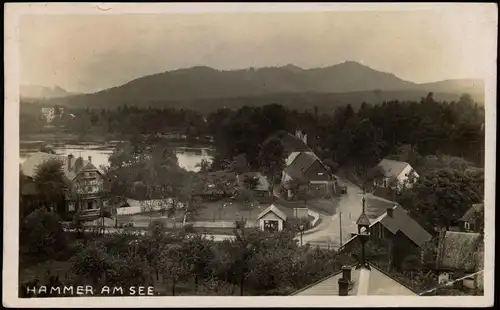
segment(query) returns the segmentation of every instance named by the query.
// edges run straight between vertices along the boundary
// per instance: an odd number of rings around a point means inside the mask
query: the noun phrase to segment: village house
[[[423,252],[422,247],[433,238],[431,235],[408,215],[407,211],[398,205],[386,208],[386,212],[371,221],[364,211],[358,220],[364,225],[367,225],[370,233],[370,240],[376,242],[381,241],[389,245],[391,250],[392,264],[396,267],[401,267],[405,258],[409,255],[414,255],[418,258],[422,258]],[[346,242],[338,251],[351,251],[353,246],[358,244],[357,239],[358,235],[354,234],[351,239]],[[365,200],[363,197],[363,204],[365,204]]]
[[[257,217],[258,224],[259,228],[263,231],[279,231],[283,230],[286,226],[287,220],[294,219],[308,219],[309,216],[307,208],[289,208],[282,206],[278,204],[272,204],[261,212]]]
[[[104,177],[102,171],[93,165],[90,156],[87,161],[80,157],[76,158],[72,155],[64,156],[41,152],[37,152],[28,157],[21,166],[21,171],[28,179],[32,181],[36,174],[37,168],[42,164],[50,160],[58,160],[62,162],[62,168],[65,179],[66,186],[65,193],[65,213],[73,214],[80,210],[82,216],[99,214],[101,208],[105,203],[102,198],[106,192],[104,185]]]
[[[316,196],[327,196],[329,192],[329,185],[333,179],[331,174],[328,169],[314,153],[310,152],[293,152],[287,160],[288,163],[282,173],[282,178],[281,182],[282,186],[287,192],[288,199],[293,196],[292,187],[298,184],[303,184],[308,186],[312,193]]]
[[[458,220],[459,226],[459,230],[463,232],[473,232],[480,233],[484,231],[484,203],[480,203],[478,204],[473,204],[471,208]]]
[[[419,176],[417,172],[413,169],[411,165],[405,162],[387,159],[384,159],[376,166],[381,169],[382,174],[383,172],[383,177],[374,181],[374,185],[380,187],[386,188],[391,186],[391,182],[393,179],[396,183],[395,185],[398,190],[402,189],[404,187],[411,187],[418,180]]]
[[[378,268],[367,260],[365,246],[371,235],[369,228],[370,224],[363,208],[363,211],[357,221],[358,231],[355,240],[359,241],[360,248],[359,263],[353,266],[344,266],[341,270],[294,293],[291,295],[298,296],[369,296],[373,295],[392,296],[418,296],[418,293],[409,287],[401,283],[382,270]]]
[[[463,281],[455,281],[454,285],[458,288],[478,289],[483,290],[483,275],[482,271],[484,267],[484,242],[483,237],[480,233],[466,232],[442,231],[439,236],[439,242],[436,263],[436,268],[439,275],[439,283],[445,283],[449,281],[453,281],[459,279]]]

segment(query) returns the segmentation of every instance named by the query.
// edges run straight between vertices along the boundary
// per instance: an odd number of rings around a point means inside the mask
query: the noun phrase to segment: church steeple
[[[366,243],[369,239],[369,234],[370,236],[369,230],[370,222],[365,212],[365,193],[363,193],[362,202],[362,212],[359,217],[356,223],[358,227],[358,232],[357,236],[361,243],[361,253],[357,268],[365,268],[370,269],[370,268],[366,259],[365,247]]]

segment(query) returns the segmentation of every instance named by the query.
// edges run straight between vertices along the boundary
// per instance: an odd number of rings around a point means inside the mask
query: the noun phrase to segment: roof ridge
[[[418,295],[419,293],[409,286],[407,284],[403,283],[399,280],[387,272],[382,269],[378,267],[374,264],[370,262],[368,262],[369,265],[386,276],[408,289],[414,293]]]
[[[318,280],[311,284],[297,291],[296,291],[289,296],[291,296],[295,295],[308,289],[316,285],[333,277],[343,272],[340,270],[336,272],[335,271],[332,275],[331,273],[330,275]]]

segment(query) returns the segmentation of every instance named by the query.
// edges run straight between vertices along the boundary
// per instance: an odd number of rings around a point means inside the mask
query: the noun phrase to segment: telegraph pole
[[[339,212],[339,218],[340,226],[339,224],[340,230],[340,246],[342,247],[343,240],[342,235],[342,212]]]

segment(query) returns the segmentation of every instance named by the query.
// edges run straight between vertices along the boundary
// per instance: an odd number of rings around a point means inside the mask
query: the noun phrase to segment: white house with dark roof
[[[410,164],[400,161],[388,159],[384,159],[376,166],[380,168],[384,175],[382,179],[376,181],[376,185],[382,187],[390,187],[390,180],[393,179],[397,180],[397,184],[398,188],[402,187],[403,185],[407,187],[411,187],[416,180],[418,180],[419,176],[417,172],[413,168]]]
[[[272,204],[258,215],[257,220],[259,223],[259,228],[264,231],[280,231],[284,229],[284,224],[287,220],[287,216],[284,211],[274,204]]]

